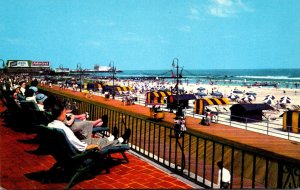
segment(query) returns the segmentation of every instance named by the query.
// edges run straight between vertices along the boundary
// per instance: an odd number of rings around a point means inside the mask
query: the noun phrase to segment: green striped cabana
[[[206,105],[207,106],[214,105],[229,105],[230,103],[229,99],[222,97],[224,98],[204,98],[198,99],[195,101],[194,108],[194,113],[197,114],[203,115],[205,110]]]
[[[164,103],[164,98],[172,95],[173,94],[169,91],[158,91],[154,92],[147,92],[146,95],[146,104],[149,105],[149,104],[151,105],[164,104],[165,102]]]
[[[300,110],[292,110],[284,112],[283,117],[283,130],[285,131],[289,131],[295,133],[299,133],[300,131]],[[291,129],[288,129],[289,128]]]

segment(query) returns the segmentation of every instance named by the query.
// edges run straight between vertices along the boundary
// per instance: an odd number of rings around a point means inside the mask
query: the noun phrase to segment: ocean
[[[244,85],[265,84],[269,84],[272,88],[274,83],[279,87],[290,88],[300,88],[300,69],[239,69],[224,69],[202,70],[191,70],[179,69],[179,76],[183,77],[179,79],[183,83],[211,84],[226,85]],[[177,70],[173,69],[174,70],[125,70],[122,72],[117,72],[116,75],[117,78],[131,78],[135,79],[146,78],[163,78],[168,81],[176,80]],[[112,73],[97,73],[96,76],[110,76]]]

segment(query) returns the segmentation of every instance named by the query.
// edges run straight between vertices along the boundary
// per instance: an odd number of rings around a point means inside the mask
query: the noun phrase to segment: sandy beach
[[[280,98],[285,96],[291,98],[291,103],[287,104],[286,103],[287,107],[293,109],[294,106],[300,106],[300,89],[286,88],[265,87],[255,86],[248,87],[246,86],[232,86],[220,85],[200,84],[189,84],[183,83],[178,87],[189,93],[194,93],[198,92],[198,87],[203,87],[206,89],[203,91],[209,95],[212,91],[218,91],[222,93],[224,97],[228,97],[232,93],[235,88],[243,92],[243,94],[238,94],[239,98],[240,99],[247,96],[246,93],[251,91],[256,93],[256,99],[251,102],[253,103],[263,103],[266,96],[271,95],[275,97],[274,102],[271,106],[275,106],[276,102],[280,100]],[[128,85],[139,88],[142,86],[157,89],[162,88],[166,88],[170,89],[170,88],[175,86],[174,82],[170,83],[165,82],[161,83],[151,81],[137,82],[129,81],[125,80],[121,80],[116,83],[122,86],[128,86]],[[237,102],[232,101],[232,105]]]
[[[253,87],[249,88],[245,86],[231,86],[211,85],[207,85],[203,84],[202,87],[206,88],[205,92],[211,93],[212,89],[223,93],[224,97],[226,97],[230,95],[234,89],[237,89],[246,93],[247,92],[251,91],[257,93],[256,100],[252,101],[252,103],[263,103],[264,100],[267,95],[272,95],[275,97],[274,102],[275,103],[281,99],[279,98],[286,96],[291,98],[291,104],[289,105],[300,105],[300,99],[299,97],[300,93],[300,89],[277,88],[271,87]],[[187,90],[187,91],[192,90],[193,92],[197,92],[197,88],[200,86],[198,85],[191,84],[193,85],[186,86]],[[246,94],[239,94],[240,98],[247,96]]]

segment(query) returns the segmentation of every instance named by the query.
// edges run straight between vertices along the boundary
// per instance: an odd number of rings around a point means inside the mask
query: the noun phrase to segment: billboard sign
[[[29,65],[29,61],[17,60],[11,60],[13,61],[9,61],[8,64],[9,67],[29,67],[30,63]]]
[[[32,61],[31,66],[32,67],[50,67],[50,65],[48,61]]]

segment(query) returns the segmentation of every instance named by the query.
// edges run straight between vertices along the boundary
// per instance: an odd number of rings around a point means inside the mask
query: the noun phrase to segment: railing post
[[[267,122],[267,134],[268,136],[269,128],[269,119]]]
[[[278,164],[277,182],[277,187],[278,189],[282,189],[283,185],[283,179],[282,181],[283,177],[283,165],[280,161]]]
[[[246,131],[247,129],[248,118],[245,118],[246,122],[245,123],[246,126],[245,127]]]

